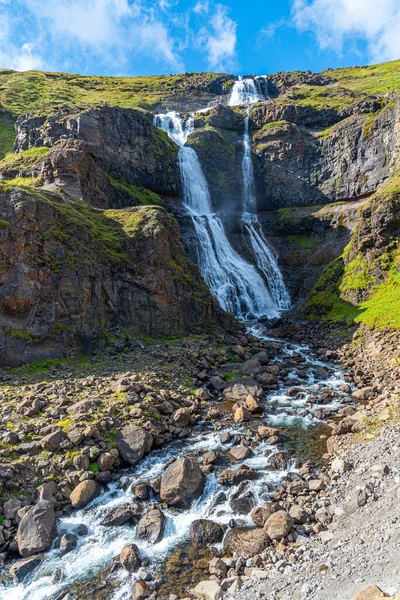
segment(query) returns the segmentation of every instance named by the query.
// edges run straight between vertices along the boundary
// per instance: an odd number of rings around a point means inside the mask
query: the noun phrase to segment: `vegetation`
[[[47,155],[50,150],[50,147],[33,147],[19,154],[8,153],[0,162],[0,172],[6,170],[21,170],[27,168],[32,167],[41,162],[42,159]]]
[[[295,104],[299,106],[313,108],[317,110],[328,109],[339,111],[351,105],[362,97],[362,94],[358,94],[352,91],[339,86],[322,86],[296,85],[287,92],[287,94],[278,97],[278,103],[285,104]]]
[[[117,179],[109,173],[107,176],[113,189],[122,194],[132,198],[134,204],[145,205],[157,205],[162,206],[164,202],[159,195],[143,187],[137,186],[125,181],[124,179]]]
[[[13,151],[15,136],[15,131],[14,124],[12,120],[4,116],[0,113],[0,161],[9,153]]]
[[[380,64],[367,66],[334,69],[329,69],[323,73],[338,82],[340,86],[354,91],[371,95],[384,94],[400,87],[400,60]]]

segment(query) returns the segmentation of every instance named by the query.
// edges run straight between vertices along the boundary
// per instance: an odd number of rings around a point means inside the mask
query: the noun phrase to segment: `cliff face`
[[[0,347],[1,362],[14,365],[48,356],[60,356],[68,347],[90,349],[102,344],[104,328],[117,326],[156,337],[194,332],[210,331],[217,327],[235,329],[234,320],[217,306],[203,282],[197,269],[186,257],[180,241],[179,227],[174,219],[163,208],[149,206],[118,210],[99,211],[70,196],[25,188],[0,194]]]

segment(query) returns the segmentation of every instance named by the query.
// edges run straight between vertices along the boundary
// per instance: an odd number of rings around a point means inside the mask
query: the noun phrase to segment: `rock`
[[[190,422],[190,413],[188,409],[186,408],[180,408],[173,413],[172,417],[172,421],[175,427],[182,428],[184,428],[188,426]]]
[[[218,392],[224,389],[226,385],[226,383],[221,377],[217,376],[214,376],[210,378],[210,384],[212,388]]]
[[[279,436],[279,430],[275,428],[263,426],[259,426],[258,429],[258,435],[263,439],[267,439],[267,438]]]
[[[342,474],[351,470],[351,464],[343,459],[337,458],[332,461],[331,468],[331,470],[335,473]]]
[[[85,480],[78,484],[71,493],[70,497],[70,501],[73,507],[79,509],[83,508],[89,504],[94,499],[101,494],[101,487],[99,483],[93,480]]]
[[[242,364],[240,368],[241,372],[245,375],[256,375],[262,371],[262,367],[260,362],[258,360],[250,359],[249,359]]]
[[[29,574],[42,562],[43,556],[41,555],[37,555],[26,559],[15,562],[9,569],[10,574],[16,581],[21,582],[25,579],[25,577]]]
[[[250,480],[255,480],[260,477],[260,473],[254,469],[248,468],[241,468],[241,467],[237,470],[227,470],[222,473],[219,478],[220,483],[224,485],[236,485],[243,481]]]
[[[234,418],[235,422],[246,422],[250,420],[251,420],[251,415],[247,408],[243,407],[238,407],[234,414]]]
[[[353,392],[352,396],[355,400],[359,400],[364,401],[369,399],[373,397],[375,388],[371,386],[367,387],[360,389]]]
[[[71,533],[66,533],[61,537],[60,544],[60,551],[62,555],[63,555],[71,551],[76,548],[77,544],[77,536]]]
[[[253,498],[245,496],[239,496],[241,497],[231,499],[229,504],[234,514],[238,514],[245,515],[249,514],[252,510],[254,506]]]
[[[137,525],[136,534],[137,539],[144,540],[154,544],[158,543],[163,538],[163,534],[165,523],[165,516],[160,509],[153,509],[141,518]]]
[[[205,580],[207,581],[202,581],[192,590],[196,597],[202,600],[222,600],[223,596],[223,592],[221,586],[215,581]]]
[[[38,500],[46,500],[56,504],[55,496],[57,495],[57,487],[54,481],[50,481],[52,482],[47,482],[43,484],[37,488],[37,492],[39,496]]]
[[[22,505],[21,501],[17,498],[11,498],[5,502],[3,506],[3,510],[4,518],[7,520],[13,520],[20,509]]]
[[[330,512],[324,507],[320,507],[315,513],[315,517],[317,521],[323,525],[329,525],[332,521],[332,516]]]
[[[308,482],[309,490],[312,491],[317,491],[315,492],[321,491],[324,487],[324,483],[322,480],[318,479],[314,480],[309,480]]]
[[[141,515],[142,511],[142,507],[137,503],[133,503],[128,505],[118,506],[115,508],[110,510],[100,523],[100,525],[109,527],[114,526],[120,526],[125,524],[129,522],[133,523],[137,523]]]
[[[374,585],[372,585],[360,592],[355,596],[354,600],[381,600],[382,598],[386,598],[388,597],[378,586]]]
[[[299,506],[295,504],[294,504],[290,507],[289,512],[289,516],[293,519],[294,523],[298,523],[303,524],[307,522],[308,518],[308,514],[304,509]]]
[[[102,454],[101,454],[97,460],[99,467],[102,472],[108,471],[112,469],[116,461],[116,459],[114,455],[110,452],[106,452]]]
[[[250,395],[246,397],[246,407],[249,411],[251,413],[259,413],[263,412],[264,408],[262,404],[259,399],[252,395]]]
[[[242,461],[246,459],[254,456],[254,454],[252,450],[248,447],[240,445],[240,446],[235,447],[231,448],[229,452],[228,453],[228,457],[236,461]]]
[[[270,543],[270,538],[265,529],[254,527],[240,527],[228,530],[223,541],[223,548],[224,552],[231,555],[236,552],[237,554],[245,559],[251,558],[257,554],[261,554]]]
[[[262,396],[263,392],[262,387],[252,378],[249,377],[236,380],[231,384],[225,388],[223,393],[225,397],[229,400],[234,401],[240,401],[244,402],[247,396],[252,395],[258,398]]]
[[[141,500],[149,500],[150,498],[150,487],[146,482],[142,482],[137,484],[133,486],[132,491],[133,495],[137,498]]]
[[[58,432],[51,433],[45,436],[40,440],[40,444],[43,449],[47,451],[54,452],[60,449],[62,442],[66,439],[66,435],[61,431],[56,431]]]
[[[214,464],[218,462],[218,456],[214,451],[210,450],[203,455],[203,464],[207,464],[206,465],[210,464]]]
[[[154,439],[151,433],[142,427],[134,425],[128,425],[118,432],[116,436],[117,448],[122,459],[130,465],[135,466],[143,457],[147,453],[151,450]]]
[[[141,561],[138,547],[134,544],[129,544],[123,548],[120,554],[119,559],[120,564],[129,572],[131,573],[138,570],[141,565]]]
[[[186,457],[173,462],[164,472],[161,480],[160,495],[161,501],[166,503],[170,506],[180,507],[189,505],[191,500],[198,497],[202,494],[205,482],[205,476],[198,464],[195,460]]]
[[[253,509],[251,513],[251,517],[255,524],[261,527],[263,527],[268,519],[272,515],[271,507],[271,503],[267,503],[262,506]]]
[[[210,561],[209,566],[209,571],[211,575],[215,575],[219,579],[223,579],[226,577],[227,571],[227,566],[224,561],[217,557],[215,557]]]
[[[190,530],[190,537],[192,542],[199,546],[206,546],[212,544],[216,544],[222,541],[224,534],[224,528],[219,524],[209,520],[204,519],[200,519],[192,522]]]
[[[57,534],[57,529],[56,518],[53,503],[43,500],[41,500],[34,506],[23,516],[19,525],[16,537],[19,553],[24,557],[28,557],[38,553],[44,552],[50,548]]]
[[[291,516],[287,512],[283,510],[279,510],[271,515],[265,523],[264,528],[269,537],[273,540],[279,540],[287,536],[290,532],[293,526],[293,521]]]
[[[374,476],[375,477],[383,477],[383,476],[388,474],[389,472],[389,468],[387,464],[382,462],[383,463],[378,463],[371,466],[369,470],[370,474]]]
[[[138,579],[134,584],[132,592],[132,600],[144,600],[149,597],[150,592],[148,584],[142,579]]]

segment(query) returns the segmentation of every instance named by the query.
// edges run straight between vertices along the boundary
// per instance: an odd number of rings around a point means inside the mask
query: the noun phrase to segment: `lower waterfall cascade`
[[[204,279],[213,294],[223,308],[235,316],[246,319],[267,315],[271,317],[280,315],[274,300],[257,268],[246,261],[233,249],[226,235],[222,221],[212,210],[210,194],[197,154],[192,148],[185,146],[186,139],[193,129],[193,118],[188,116],[186,123],[176,111],[161,115],[156,115],[155,124],[164,130],[180,147],[178,158],[182,180],[184,196],[184,204],[192,220],[198,241],[198,264]]]

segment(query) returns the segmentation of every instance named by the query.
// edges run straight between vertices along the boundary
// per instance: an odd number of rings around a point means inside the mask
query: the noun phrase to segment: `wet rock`
[[[210,464],[214,464],[218,462],[218,455],[213,451],[207,451],[203,456],[203,464],[209,465]]]
[[[228,432],[223,432],[220,437],[220,440],[222,444],[226,444],[230,442],[232,438],[232,434]]]
[[[16,538],[19,553],[24,557],[28,557],[38,553],[44,552],[50,548],[57,534],[56,518],[52,502],[41,500],[23,516],[19,525]]]
[[[240,368],[241,372],[245,375],[256,375],[262,371],[262,368],[261,364],[258,360],[250,359],[249,359],[242,364]]]
[[[149,500],[150,496],[150,487],[146,482],[142,482],[137,484],[133,486],[132,491],[133,495],[137,498],[141,500]]]
[[[250,395],[246,397],[246,407],[249,411],[251,413],[259,413],[263,412],[264,408],[262,404],[259,399],[252,395]]]
[[[163,537],[165,522],[165,516],[160,509],[153,509],[143,516],[138,523],[136,530],[136,535],[137,539],[147,541],[153,544],[159,543]]]
[[[236,485],[243,481],[250,480],[255,480],[261,475],[256,470],[249,468],[240,468],[237,470],[227,470],[223,472],[219,478],[220,484],[231,485]]]
[[[85,480],[78,484],[71,493],[70,497],[70,501],[73,507],[79,509],[83,508],[89,504],[94,499],[101,494],[101,487],[99,483],[93,480]]]
[[[238,461],[242,461],[248,458],[250,458],[254,456],[254,454],[250,447],[243,446],[242,445],[235,447],[231,448],[229,452],[228,453],[228,457],[233,460]]]
[[[248,496],[239,496],[241,497],[231,499],[229,504],[234,514],[248,515],[254,507],[254,503],[252,498]]]
[[[236,552],[238,555],[246,559],[251,558],[257,554],[261,554],[270,543],[270,538],[264,529],[256,527],[240,527],[238,528],[230,529],[225,536],[223,543],[223,548],[224,552],[231,555]]]
[[[215,581],[206,580],[201,582],[195,587],[193,591],[197,598],[204,600],[222,600],[223,596],[223,592],[221,586]]]
[[[63,555],[71,551],[76,548],[77,544],[77,536],[71,533],[66,533],[61,537],[60,544],[60,551],[62,555]]]
[[[25,577],[29,574],[42,562],[43,556],[41,555],[37,555],[17,562],[12,565],[9,570],[10,574],[16,581],[21,582],[25,579]]]
[[[199,546],[206,546],[212,544],[216,544],[222,541],[224,534],[224,530],[222,526],[212,521],[204,519],[194,520],[191,525],[190,532],[190,537],[192,542]]]
[[[133,466],[135,466],[143,457],[147,453],[151,450],[154,439],[151,433],[142,427],[134,425],[128,425],[118,432],[116,436],[117,450],[124,461]]]
[[[148,584],[142,579],[138,579],[134,584],[132,592],[132,600],[144,600],[149,597],[150,593],[150,590]]]
[[[273,540],[279,540],[287,536],[290,532],[293,527],[293,521],[291,517],[287,512],[283,510],[279,510],[271,515],[266,522],[264,528],[269,537]]]
[[[161,501],[165,502],[170,506],[180,507],[189,505],[192,499],[199,497],[202,494],[205,482],[205,476],[198,464],[195,460],[186,457],[172,463],[164,472],[161,480],[160,495]]]
[[[110,510],[100,523],[100,525],[108,527],[115,526],[120,526],[125,524],[129,522],[133,523],[137,523],[142,513],[142,507],[136,503],[132,503],[132,504],[120,506]]]
[[[263,426],[263,425],[258,427],[258,434],[262,439],[266,439],[272,437],[279,436],[279,430],[275,428]]]
[[[130,573],[137,571],[141,566],[141,561],[138,547],[134,544],[129,544],[123,548],[120,554],[119,559],[120,564]]]

